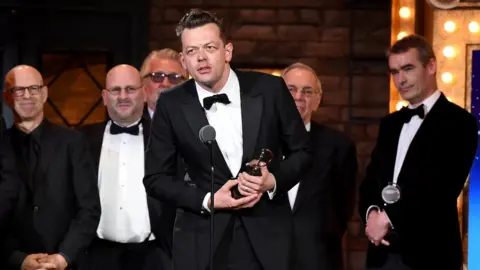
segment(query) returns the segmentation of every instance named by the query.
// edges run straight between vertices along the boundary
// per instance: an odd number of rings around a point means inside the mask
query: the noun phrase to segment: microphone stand
[[[215,191],[214,190],[214,176],[215,172],[213,154],[213,149],[212,144],[213,146],[214,141],[210,141],[207,143],[210,153],[211,177],[211,186],[210,207],[210,265],[210,270],[213,270],[214,246],[214,211],[215,213],[214,195]]]

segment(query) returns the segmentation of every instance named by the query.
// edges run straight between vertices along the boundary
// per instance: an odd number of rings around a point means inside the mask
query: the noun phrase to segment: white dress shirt
[[[392,182],[396,184],[406,155],[411,142],[415,136],[417,132],[424,120],[417,115],[414,115],[408,123],[404,123],[400,134],[398,143],[393,176]],[[422,102],[419,104],[410,104],[407,106],[411,109],[416,108],[422,104],[424,105],[425,118],[431,109],[437,101],[441,95],[441,91],[437,90],[435,92]],[[368,208],[366,215],[367,219],[370,211],[373,207],[378,211],[381,209],[377,206],[373,205]]]
[[[230,69],[228,79],[224,87],[217,93],[213,93],[205,89],[199,84],[195,82],[199,100],[203,107],[204,98],[219,94],[225,94],[229,97],[230,104],[226,104],[215,102],[209,110],[206,110],[206,116],[209,123],[216,130],[216,141],[222,153],[223,157],[227,164],[232,176],[236,178],[242,165],[243,151],[243,141],[242,120],[241,109],[240,86],[238,78],[234,71]],[[208,210],[208,202],[211,195],[209,192],[205,197],[202,204],[204,209]],[[268,192],[270,198],[273,198],[274,192]]]
[[[139,126],[139,135],[136,136],[124,133],[115,135],[110,134],[110,129],[111,121],[109,121],[105,128],[99,165],[98,178],[98,185],[102,211],[99,225],[97,230],[97,234],[99,238],[115,242],[124,243],[137,243],[142,242],[150,235],[150,240],[154,239],[150,226],[149,213],[145,188],[143,184],[144,170],[144,153],[143,130],[142,125]]]
[[[155,110],[153,110],[148,107],[147,107],[150,118],[151,119],[153,119],[154,111]]]
[[[300,183],[301,182],[299,182],[292,188],[288,191],[288,195],[291,208],[293,209],[295,202],[299,187]],[[311,122],[310,122],[306,124],[305,127],[308,132],[310,132],[311,128]]]

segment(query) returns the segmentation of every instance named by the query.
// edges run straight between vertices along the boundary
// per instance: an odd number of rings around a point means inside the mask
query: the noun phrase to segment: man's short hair
[[[418,52],[419,61],[425,66],[429,63],[429,61],[436,58],[435,54],[431,45],[426,39],[418,35],[409,35],[395,42],[387,52],[387,58],[392,54],[404,53],[411,49],[416,49]]]
[[[321,82],[313,68],[312,68],[309,66],[300,62],[297,62],[290,65],[284,69],[281,76],[283,77],[289,72],[294,69],[304,69],[311,72],[315,77],[316,79],[316,85],[318,92],[319,90],[320,95],[323,95],[323,91]]]
[[[176,33],[179,38],[185,29],[191,29],[203,26],[204,25],[212,23],[217,25],[220,30],[220,36],[224,43],[226,43],[225,26],[224,28],[223,19],[219,18],[215,14],[205,10],[199,9],[193,9],[189,11],[191,12],[186,13],[180,21],[176,28]]]
[[[164,48],[164,49],[152,51],[145,59],[141,67],[140,73],[142,77],[142,78],[152,71],[150,69],[150,64],[153,59],[169,59],[178,62],[181,66],[180,54],[176,51],[172,49],[168,48]],[[183,75],[186,77],[184,78],[188,78],[188,74],[185,70]]]

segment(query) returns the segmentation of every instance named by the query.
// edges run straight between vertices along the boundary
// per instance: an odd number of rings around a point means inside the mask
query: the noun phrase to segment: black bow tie
[[[219,94],[208,97],[203,99],[203,104],[205,109],[209,110],[214,103],[219,102],[225,104],[229,104],[231,103],[227,95],[223,93],[224,94]]]
[[[110,133],[113,135],[124,133],[127,133],[133,135],[139,135],[139,126],[140,122],[135,125],[128,127],[122,127],[116,124],[112,121],[111,124],[110,129]]]
[[[407,107],[402,108],[401,113],[402,111],[404,121],[405,123],[409,123],[412,117],[416,115],[423,119],[425,115],[424,106],[422,103],[421,105],[414,109],[411,109]]]

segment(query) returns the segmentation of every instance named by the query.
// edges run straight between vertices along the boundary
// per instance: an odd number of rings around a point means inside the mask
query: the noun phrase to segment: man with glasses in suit
[[[143,110],[145,98],[142,86],[140,73],[137,69],[129,65],[122,64],[111,69],[108,73],[106,79],[106,87],[102,92],[103,103],[107,108],[110,120],[85,126],[81,129],[87,136],[93,156],[96,171],[98,171],[98,184],[101,202],[102,212],[96,238],[90,248],[89,257],[84,269],[151,270],[155,269],[164,270],[168,268],[173,219],[169,219],[165,217],[166,212],[160,202],[147,195],[143,184],[144,168],[144,152],[149,138],[150,122],[143,114]],[[173,213],[169,213],[168,217],[173,218]]]
[[[52,124],[44,117],[44,105],[48,97],[48,90],[40,73],[32,66],[20,65],[10,70],[6,76],[4,98],[15,114],[14,126],[5,132],[1,147],[12,147],[14,151],[15,167],[19,177],[17,198],[7,230],[7,238],[0,242],[0,269],[22,269],[22,270],[55,268],[59,270],[76,269],[80,266],[85,253],[95,235],[101,213],[93,163],[85,138],[77,131]]]
[[[170,88],[184,81],[189,77],[187,72],[181,65],[179,53],[174,50],[167,48],[164,49],[152,51],[145,59],[140,72],[143,80],[147,103],[144,112],[145,116],[151,119],[155,110],[156,103],[159,95],[163,90]]]

